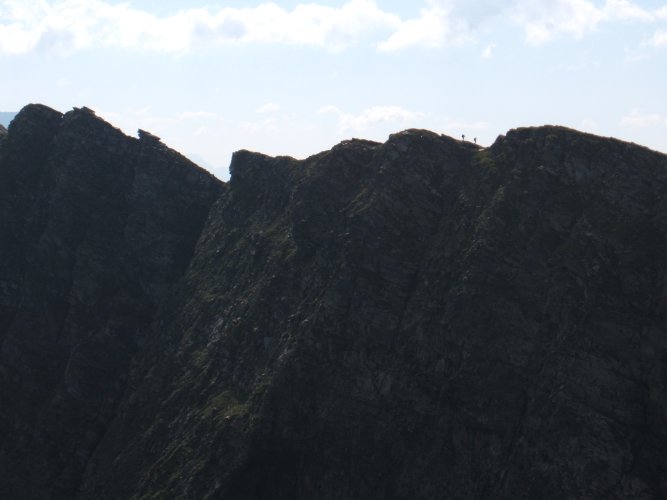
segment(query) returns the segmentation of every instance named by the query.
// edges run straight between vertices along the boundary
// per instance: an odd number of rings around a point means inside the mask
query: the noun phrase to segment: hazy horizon
[[[17,112],[12,112],[0,111],[0,124],[6,127],[7,127]]]

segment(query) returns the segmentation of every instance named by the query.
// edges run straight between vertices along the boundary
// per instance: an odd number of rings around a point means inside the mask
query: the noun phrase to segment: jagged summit
[[[152,134],[151,133],[141,129],[139,129],[138,132],[138,137],[139,139],[144,141],[156,143],[160,143],[161,139],[158,137]]]
[[[28,105],[16,116],[0,146],[0,295],[0,436],[0,469],[13,472],[15,479],[0,477],[1,498],[73,497],[87,461],[112,418],[125,387],[130,361],[146,338],[147,328],[168,291],[186,269],[209,208],[222,187],[220,182],[173,151],[142,148],[137,140],[129,138],[87,110],[77,109],[63,114],[42,105]]]
[[[0,144],[0,446],[0,498],[209,498],[232,499],[449,498],[540,499],[587,498],[655,499],[667,496],[667,339],[667,156],[635,145],[551,126],[511,130],[488,148],[423,130],[400,131],[383,143],[353,139],[304,160],[240,151],[233,156],[230,182],[224,184],[173,151],[150,140],[130,138],[83,109],[64,114],[36,104],[23,109]]]

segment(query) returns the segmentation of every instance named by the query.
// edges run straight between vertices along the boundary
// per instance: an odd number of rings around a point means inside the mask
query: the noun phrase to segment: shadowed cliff
[[[667,272],[667,156],[638,146],[557,127],[514,129],[487,149],[418,129],[393,135],[383,144],[353,139],[303,161],[242,151],[233,156],[230,182],[223,185],[148,135],[141,140],[129,139],[84,109],[62,114],[37,105],[23,109],[0,144],[0,234],[11,243],[0,248],[0,396],[1,469],[0,494],[29,498],[209,498],[240,499],[439,498],[662,498],[666,496]]]
[[[71,498],[76,490],[82,471],[116,411],[116,406],[125,389],[130,361],[145,340],[149,325],[165,295],[186,268],[210,206],[221,190],[222,184],[178,154],[158,144],[128,138],[84,108],[63,115],[44,106],[29,105],[14,120],[0,146],[0,276],[0,436],[0,495],[4,498]]]

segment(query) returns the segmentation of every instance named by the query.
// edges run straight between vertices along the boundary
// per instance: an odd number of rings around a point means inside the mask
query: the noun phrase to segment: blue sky
[[[485,145],[513,127],[555,123],[636,142],[667,153],[667,1],[593,0],[428,0],[407,2],[395,0],[236,1],[112,0],[0,0],[0,111],[16,111],[29,102],[41,102],[63,111],[85,105],[132,136],[139,127],[148,130],[224,179],[231,153],[242,148],[303,158],[353,136],[384,141],[389,133],[416,126],[459,137],[463,134]]]

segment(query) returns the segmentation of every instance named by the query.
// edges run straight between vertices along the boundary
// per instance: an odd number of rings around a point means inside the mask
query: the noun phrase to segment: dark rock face
[[[173,151],[152,149],[114,129],[87,110],[76,110],[64,115],[41,105],[25,107],[13,122],[0,150],[0,297],[0,437],[1,498],[73,498],[84,468],[112,417],[125,388],[130,361],[143,342],[150,323],[171,284],[178,279],[186,267],[212,202],[219,195],[222,184]]]
[[[0,149],[0,205],[2,241],[18,242],[1,249],[1,396],[2,470],[17,471],[0,477],[0,492],[11,497],[292,499],[413,498],[665,498],[667,491],[667,156],[637,146],[553,126],[513,130],[487,149],[416,129],[393,135],[385,144],[352,140],[303,161],[242,151],[233,156],[231,181],[223,187],[146,133],[141,140],[130,140],[93,116],[76,111],[63,116],[47,108],[29,107],[16,119]]]

